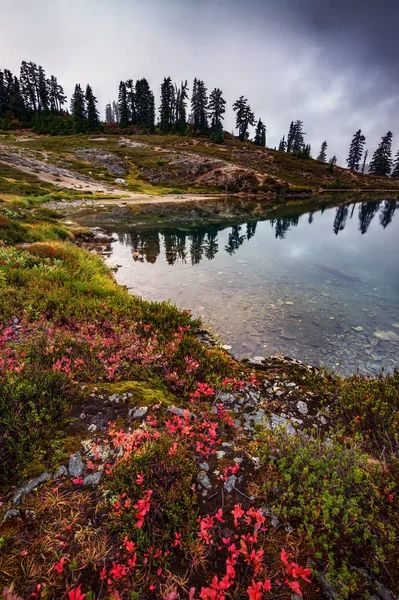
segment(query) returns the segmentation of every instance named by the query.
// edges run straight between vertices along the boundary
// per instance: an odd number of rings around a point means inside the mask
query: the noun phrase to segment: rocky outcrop
[[[123,176],[129,172],[129,164],[123,161],[114,154],[100,149],[86,148],[80,148],[73,151],[79,160],[83,160],[92,164],[104,167],[110,175]]]

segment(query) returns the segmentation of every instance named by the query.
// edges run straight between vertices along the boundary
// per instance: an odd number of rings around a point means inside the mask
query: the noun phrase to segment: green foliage
[[[24,353],[22,374],[17,371],[21,366],[20,362],[13,371],[4,370],[0,377],[0,446],[2,467],[0,475],[0,487],[15,477],[17,468],[21,478],[21,469],[30,462],[38,451],[46,451],[51,445],[55,429],[59,427],[63,419],[66,415],[65,411],[72,399],[72,388],[71,383],[64,374],[53,372],[44,371],[42,362],[45,358],[44,352],[46,347],[45,340],[38,337],[33,343],[26,345],[20,342],[20,350]]]
[[[41,112],[35,114],[32,119],[32,130],[38,134],[61,135],[68,135],[74,133],[74,122],[73,117],[67,114],[57,115],[49,111]]]
[[[289,436],[283,431],[273,432],[269,431],[262,434],[259,440],[262,466],[263,488],[272,511],[295,527],[302,540],[302,554],[306,552],[319,561],[327,570],[329,579],[340,586],[340,593],[343,599],[353,587],[358,576],[353,567],[369,567],[376,573],[388,568],[394,578],[399,566],[399,555],[396,541],[399,534],[399,522],[396,508],[398,488],[398,464],[388,470],[379,464],[370,464],[368,456],[362,453],[354,442],[346,444],[333,437],[325,441],[298,435]]]
[[[133,452],[114,467],[107,481],[108,487],[116,498],[121,498],[124,504],[128,500],[129,508],[113,515],[114,527],[120,532],[122,537],[126,535],[137,544],[139,553],[151,546],[164,551],[170,551],[175,540],[175,533],[181,534],[181,551],[187,553],[197,538],[198,525],[197,520],[198,514],[197,499],[191,488],[193,478],[197,470],[194,460],[181,445],[175,454],[167,455],[174,440],[163,434],[157,441],[148,441],[140,451]],[[144,496],[146,490],[152,490],[150,511],[146,516],[142,529],[137,527],[135,515],[139,512],[133,505]],[[143,484],[137,483],[139,474],[144,474]]]
[[[331,402],[330,410],[333,418],[339,427],[344,428],[347,432],[361,435],[366,449],[378,455],[386,455],[399,453],[399,370],[392,374],[373,378],[356,375],[346,379],[340,378],[333,378],[329,385],[332,395],[336,398],[336,402]]]

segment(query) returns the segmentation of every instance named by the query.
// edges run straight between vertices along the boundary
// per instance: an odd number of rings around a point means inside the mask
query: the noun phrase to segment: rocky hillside
[[[123,137],[110,135],[101,137],[79,136],[52,137],[29,135],[9,135],[0,137],[0,166],[2,170],[8,166],[8,172],[0,173],[0,192],[4,191],[4,179],[10,184],[14,178],[13,173],[16,169],[33,175],[50,184],[88,193],[119,194],[149,193],[154,195],[187,192],[222,192],[266,195],[287,194],[300,194],[331,190],[399,190],[399,182],[389,178],[357,174],[337,166],[332,173],[326,165],[311,159],[301,159],[285,153],[258,147],[250,142],[242,143],[228,135],[224,144],[215,144],[206,139],[174,136],[137,136]]]

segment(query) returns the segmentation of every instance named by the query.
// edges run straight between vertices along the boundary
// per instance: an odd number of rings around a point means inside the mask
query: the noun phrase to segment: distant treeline
[[[38,133],[55,135],[60,134],[85,133],[100,131],[135,133],[151,133],[206,136],[216,143],[224,143],[223,121],[226,110],[226,101],[220,88],[214,88],[209,94],[203,80],[194,78],[190,100],[187,80],[178,85],[169,77],[165,77],[161,85],[159,108],[156,112],[155,97],[147,79],[120,81],[117,100],[105,106],[105,123],[101,121],[97,106],[97,100],[90,85],[76,84],[70,103],[69,111],[65,108],[67,99],[63,89],[54,75],[47,77],[43,67],[32,62],[22,61],[19,78],[8,69],[0,70],[0,129],[7,130],[27,127]],[[392,131],[384,135],[367,168],[368,151],[363,152],[366,138],[359,129],[354,135],[349,149],[347,164],[351,170],[399,178],[399,152],[392,160]],[[248,101],[243,95],[232,104],[235,115],[238,137],[242,142],[249,139],[251,127],[255,126],[254,144],[266,147],[266,127],[261,119],[256,119]],[[288,134],[280,140],[278,150],[290,153],[301,158],[312,158],[310,144],[306,143],[302,120],[291,121]],[[327,161],[327,142],[323,141],[316,160],[328,164],[328,169],[333,171],[337,161],[334,155]]]

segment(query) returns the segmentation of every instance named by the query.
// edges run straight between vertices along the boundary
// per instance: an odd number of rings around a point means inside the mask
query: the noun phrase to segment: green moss
[[[118,382],[88,386],[88,390],[91,394],[94,388],[101,394],[105,394],[109,396],[115,394],[121,395],[131,393],[132,395],[129,399],[129,404],[152,407],[156,403],[166,407],[172,404],[178,405],[183,401],[170,392],[160,386],[157,382],[151,383],[140,381],[118,381]]]

